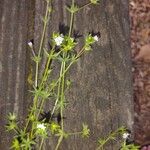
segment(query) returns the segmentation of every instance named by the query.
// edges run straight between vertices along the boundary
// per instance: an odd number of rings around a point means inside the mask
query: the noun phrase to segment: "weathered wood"
[[[116,129],[121,126],[124,125],[131,129],[132,129],[133,121],[132,86],[130,50],[128,4],[128,0],[102,0],[99,6],[93,6],[86,8],[75,17],[75,27],[81,34],[92,30],[101,33],[101,39],[94,47],[94,49],[90,54],[84,55],[78,63],[74,65],[70,72],[69,77],[73,82],[72,86],[67,95],[67,100],[69,101],[69,105],[65,113],[65,128],[70,131],[76,131],[81,130],[82,122],[86,122],[89,126],[91,130],[91,135],[89,139],[82,139],[78,136],[72,137],[64,141],[61,149],[68,150],[91,150],[95,149],[98,136],[104,137],[111,131]],[[35,47],[38,47],[41,34],[42,26],[41,16],[44,14],[45,2],[40,0],[31,1],[19,0],[13,0],[13,2],[8,0],[0,0],[0,17],[1,21],[0,28],[0,84],[1,82],[0,91],[1,114],[0,127],[1,136],[0,145],[0,149],[8,149],[9,136],[5,133],[4,128],[6,121],[5,117],[9,112],[14,110],[18,115],[20,119],[27,114],[25,112],[29,103],[28,95],[26,95],[28,87],[26,83],[27,74],[30,68],[29,53],[27,50],[27,41],[34,37]],[[52,4],[55,10],[47,29],[46,39],[45,44],[48,41],[52,31],[58,31],[59,23],[69,24],[69,16],[64,5],[70,3],[70,1],[64,0],[55,0]],[[119,147],[117,142],[115,143],[110,143],[106,149],[115,150]],[[54,149],[53,144],[48,142],[47,143],[44,150]],[[76,0],[77,4],[82,5],[86,3],[86,0]]]
[[[23,117],[27,110],[27,105],[28,101],[25,97],[25,85],[26,81],[25,80],[26,74],[25,70],[28,58],[27,45],[28,37],[31,38],[30,29],[28,26],[30,16],[30,12],[33,8],[31,9],[32,2],[25,0],[12,0],[14,1],[6,0],[1,0],[0,3],[0,114],[1,112],[0,119],[0,149],[4,150],[8,150],[9,148],[10,133],[6,133],[5,124],[6,126],[6,118],[9,112],[13,112],[14,111],[18,116],[18,120],[23,120],[24,117]]]

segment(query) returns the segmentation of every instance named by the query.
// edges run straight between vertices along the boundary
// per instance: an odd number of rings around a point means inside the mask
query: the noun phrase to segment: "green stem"
[[[69,36],[71,36],[71,35],[73,24],[74,13],[71,13],[71,14],[70,27],[69,32]]]
[[[44,144],[44,138],[42,138],[40,145],[39,150],[42,150],[43,142]]]
[[[77,135],[78,133],[78,135],[83,133],[82,132],[76,132],[72,133],[68,133],[69,136],[73,135]]]
[[[62,63],[63,67],[63,71],[62,82],[61,95],[61,104],[65,103],[64,102],[64,96],[65,82],[65,72],[64,74],[66,65],[65,61]],[[60,109],[61,113],[60,111],[61,115],[61,119],[62,118],[61,122],[61,126],[62,130],[64,129],[63,124],[64,126],[63,121],[63,109],[64,105],[61,105]]]
[[[44,23],[43,30],[40,43],[38,54],[38,58],[40,58],[41,54],[41,52],[43,44],[46,31],[47,24],[48,20],[48,17],[50,13],[49,8],[50,0],[48,0],[47,3],[45,16],[44,20],[45,19]],[[40,61],[36,62],[35,77],[35,87],[37,87],[38,83],[38,76],[39,66],[39,62]]]
[[[91,2],[89,3],[88,3],[80,7],[78,11],[79,11],[92,4]]]
[[[44,74],[42,78],[41,82],[39,86],[39,90],[40,88],[41,90],[44,85],[44,83],[43,85],[44,81],[45,77],[47,79],[48,76],[46,77],[49,67],[50,63],[52,59],[52,56],[54,52],[53,50],[54,48],[51,50],[51,53],[48,58],[47,65],[46,63],[46,68],[44,72]],[[33,99],[33,108],[30,113],[30,116],[33,114],[35,109],[36,109],[37,105],[38,98],[36,95]],[[24,130],[25,132],[29,124],[30,120],[28,118],[26,126]],[[42,108],[40,106],[40,111],[38,112],[40,112]],[[38,114],[37,118],[39,116]]]
[[[62,80],[59,80],[57,94],[57,98],[54,105],[51,115],[51,117],[52,117],[54,113],[57,106],[58,100],[59,102],[60,95],[61,81]],[[60,74],[59,76],[63,75],[62,74],[63,69],[63,65],[61,65]]]
[[[33,99],[33,107],[29,115],[29,117],[27,120],[26,127],[25,125],[24,132],[26,132],[28,126],[30,121],[30,118],[29,120],[30,117],[33,113],[36,107],[37,100],[38,100],[37,96],[36,95]]]
[[[57,99],[59,99],[59,95],[60,93],[61,92],[60,103],[61,103],[60,108],[60,112],[62,120],[61,121],[61,128],[62,132],[64,129],[63,114],[63,110],[64,104],[63,106],[64,100],[64,95],[65,81],[65,72],[64,74],[65,70],[65,68],[66,64],[65,66],[66,62],[64,60],[61,64],[61,69],[60,76],[63,76],[59,79],[61,79],[59,82],[59,83],[61,87],[61,91],[60,91],[60,86],[58,90],[58,95]],[[55,150],[59,150],[58,149],[63,139],[63,135],[61,135],[58,140]],[[65,59],[65,53],[63,53],[63,59]],[[55,108],[57,106],[57,102],[56,104]]]
[[[70,24],[69,31],[69,38],[71,36],[73,25],[74,12],[71,12]],[[72,4],[74,7],[74,0],[72,0]]]
[[[48,77],[49,66],[53,56],[54,50],[54,48],[52,48],[51,53],[48,58],[48,59],[44,73],[44,74],[41,81],[39,88],[42,89],[44,86],[44,81],[46,81]],[[41,101],[41,103],[39,111],[37,117],[38,118],[42,110],[44,103],[45,99],[43,98]]]
[[[45,85],[43,85],[44,81],[46,81],[48,76],[46,75],[48,75],[49,67],[50,64],[54,53],[54,49],[53,47],[49,56],[46,64],[46,68],[44,70],[44,74],[41,81],[39,88],[40,88],[43,89],[41,88]]]
[[[54,83],[49,92],[51,92],[55,87],[61,79],[64,74],[66,74],[66,73],[70,68],[76,61],[80,56],[81,58],[81,56],[84,52],[84,46],[81,50],[70,64],[68,65],[63,73],[63,74],[60,75],[58,79],[55,83],[55,85]]]
[[[55,150],[59,150],[58,149],[63,139],[63,135],[61,135],[58,140],[58,142],[56,146]]]

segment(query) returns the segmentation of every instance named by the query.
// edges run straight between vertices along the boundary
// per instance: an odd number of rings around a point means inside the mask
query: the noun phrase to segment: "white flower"
[[[30,42],[28,42],[28,46],[31,48],[33,48],[33,44],[30,40]]]
[[[93,37],[95,41],[98,41],[99,39],[97,35],[96,35]]]
[[[37,124],[37,128],[43,130],[47,129],[45,128],[47,127],[43,124],[45,123],[40,123],[42,124]]]
[[[122,139],[127,139],[128,138],[130,134],[128,133],[124,133],[122,137],[124,138]]]
[[[63,35],[61,35],[55,38],[54,39],[54,40],[57,46],[60,46],[62,44],[63,40],[64,40]]]

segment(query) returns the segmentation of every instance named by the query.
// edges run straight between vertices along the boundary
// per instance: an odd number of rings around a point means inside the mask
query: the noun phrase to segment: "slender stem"
[[[57,94],[57,98],[54,105],[51,115],[51,117],[52,117],[54,113],[58,102],[60,97],[60,91],[61,85],[61,81],[59,80]],[[62,75],[63,67],[61,64],[60,75],[61,76]]]
[[[61,67],[60,76],[63,76],[59,79],[62,79],[59,81],[59,85],[58,89],[59,87],[58,91],[57,100],[58,102],[60,93],[61,92],[61,95],[60,101],[61,105],[60,106],[60,110],[61,118],[63,118],[63,109],[64,105],[63,107],[64,99],[64,94],[65,80],[65,72],[64,74],[65,70],[65,62],[64,60],[61,64]],[[55,150],[59,150],[58,149],[63,139],[63,135],[61,135],[58,140]],[[62,132],[64,130],[64,126],[63,119],[61,121],[61,126]],[[65,59],[65,53],[63,53],[63,59]],[[57,105],[57,103],[56,104],[54,107],[58,106]],[[61,90],[60,92],[60,85],[61,86]]]
[[[51,53],[48,58],[46,66],[43,77],[42,78],[42,82],[41,80],[40,87],[38,88],[42,89],[44,86],[44,81],[46,81],[48,77],[49,66],[53,56],[54,50],[54,48],[52,48]],[[45,99],[43,98],[41,101],[41,103],[39,111],[37,117],[38,118],[42,110],[44,103]]]
[[[51,92],[58,83],[58,82],[61,83],[60,81],[61,79],[69,69],[75,61],[72,61],[67,68],[63,70],[63,73],[60,72],[60,74],[59,78],[54,85],[50,91]],[[71,36],[71,35],[73,24],[74,13],[71,13],[71,17],[69,31],[69,36]],[[59,100],[58,96],[57,94],[57,98],[55,102],[54,107],[52,111],[52,116],[56,108],[57,104]],[[75,60],[81,56],[84,50],[84,46],[76,57]],[[74,0],[72,0],[72,5],[74,5]],[[58,88],[60,88],[59,85]],[[62,70],[62,67],[61,68]]]
[[[40,145],[39,150],[42,150],[43,142],[44,144],[44,138],[42,138]]]
[[[68,133],[68,135],[73,135],[82,134],[82,132],[76,132],[72,133]]]
[[[32,115],[36,107],[37,100],[38,100],[37,96],[36,95],[33,99],[33,107],[29,115],[29,117]],[[26,125],[24,129],[24,133],[26,131],[30,121],[30,119],[28,117]]]
[[[43,29],[42,35],[39,48],[38,54],[38,58],[40,58],[41,54],[41,52],[43,44],[46,31],[46,29],[48,21],[48,17],[50,13],[49,8],[50,0],[48,0],[47,3],[45,16],[44,20],[45,18]],[[38,83],[38,77],[39,65],[39,61],[36,62],[35,77],[35,87],[37,87]]]
[[[33,47],[31,47],[31,51],[34,58],[36,56],[34,51]]]
[[[69,31],[69,38],[71,36],[73,25],[74,12],[71,12],[70,24]],[[74,0],[72,0],[72,4],[74,7]]]
[[[81,58],[81,54],[82,55],[84,51],[84,46],[74,59],[66,68],[62,75],[60,76],[59,77],[57,81],[56,80],[55,85],[54,83],[49,92],[51,92],[55,87],[61,79],[64,74],[66,74],[66,73],[70,68],[76,61],[80,56]]]
[[[51,52],[49,56],[46,64],[46,68],[44,69],[44,73],[42,79],[41,78],[41,83],[40,83],[39,87],[41,90],[44,85],[43,84],[45,80],[46,82],[46,80],[48,76],[47,77],[48,74],[49,66],[51,62],[54,52],[54,46],[51,50]]]
[[[63,139],[63,135],[61,135],[58,140],[58,142],[56,146],[55,150],[59,150],[58,149]]]
[[[53,50],[54,48],[51,50],[51,55],[50,53],[46,66],[46,70],[45,68],[44,74],[42,78],[41,82],[39,86],[39,90],[40,88],[41,90],[44,85],[43,84],[45,77],[47,80],[47,77],[46,77],[49,67],[50,63],[52,59],[52,56],[54,52]],[[37,106],[38,97],[36,95],[33,99],[33,108],[30,113],[30,115],[32,115],[34,111]],[[30,120],[28,118],[26,126],[24,130],[25,132],[29,124]],[[40,106],[40,111],[38,112],[40,112],[42,108]],[[37,117],[38,119],[39,114]]]
[[[88,3],[80,7],[78,11],[79,11],[92,4],[91,2],[89,3]]]
[[[61,119],[62,118],[61,122],[61,126],[62,130],[64,129],[63,125],[64,127],[63,118],[63,109],[64,105],[62,105],[64,102],[64,95],[65,81],[65,73],[64,75],[66,65],[65,60],[62,65],[63,65],[63,71],[62,82],[61,95],[61,105],[60,109],[61,113],[60,111],[61,115]]]
[[[71,14],[70,27],[69,32],[69,36],[71,36],[71,35],[73,24],[74,13],[71,13]]]

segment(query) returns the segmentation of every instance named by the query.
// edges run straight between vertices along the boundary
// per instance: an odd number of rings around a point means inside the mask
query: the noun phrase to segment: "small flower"
[[[40,123],[42,124],[37,124],[37,128],[40,130],[45,130],[46,129],[46,125],[45,127],[44,123]]]
[[[62,43],[64,39],[63,35],[62,34],[54,38],[54,40],[57,46],[60,46]]]
[[[46,124],[42,123],[38,123],[36,127],[37,128],[36,133],[37,135],[43,137],[44,138],[48,137],[47,136]]]
[[[99,39],[100,38],[96,35],[93,37],[95,41],[98,41]]]
[[[30,42],[28,42],[28,46],[31,48],[33,48],[33,44],[30,40]]]
[[[127,139],[128,138],[130,134],[128,133],[123,133],[122,137],[124,138],[122,139]]]

